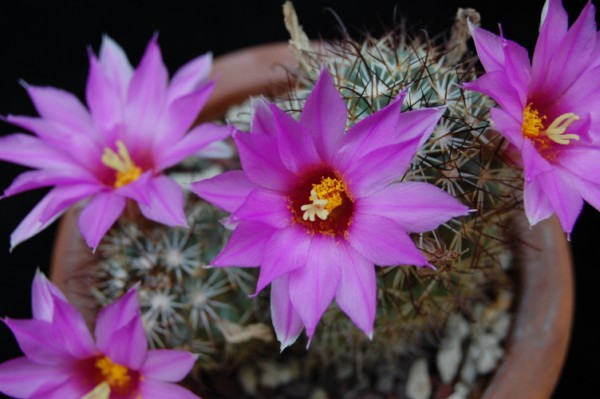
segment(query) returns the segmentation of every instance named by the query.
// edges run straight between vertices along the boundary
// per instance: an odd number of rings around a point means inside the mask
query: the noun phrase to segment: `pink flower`
[[[583,205],[583,199],[600,210],[600,174],[596,172],[600,161],[600,47],[596,30],[594,6],[589,2],[573,25],[568,28],[568,17],[559,0],[548,0],[544,8],[539,36],[531,62],[525,49],[516,43],[478,28],[471,28],[478,55],[486,71],[485,75],[464,87],[487,94],[501,106],[491,110],[491,117],[495,127],[520,151],[524,170],[524,201],[527,218],[532,226],[556,213],[565,232],[570,233]]]
[[[188,156],[229,135],[229,128],[205,124],[189,129],[212,91],[215,83],[207,80],[211,65],[211,54],[196,58],[181,68],[170,81],[155,37],[150,42],[137,69],[133,70],[123,50],[112,39],[104,36],[99,58],[90,52],[90,68],[86,90],[87,110],[73,94],[55,88],[24,85],[41,117],[9,116],[5,120],[34,132],[36,136],[19,133],[0,138],[0,159],[20,164],[35,169],[21,174],[3,194],[9,196],[40,187],[55,186],[17,227],[11,238],[11,248],[43,230],[71,205],[84,199],[90,199],[79,217],[79,227],[88,245],[95,248],[103,236],[123,211],[129,198],[137,202],[141,211],[147,218],[171,226],[186,226],[182,189],[162,172]]]
[[[15,336],[25,356],[0,364],[0,392],[17,398],[40,399],[100,398],[121,399],[162,399],[166,398],[193,399],[199,398],[187,390],[173,383],[186,377],[197,357],[187,352],[171,350],[147,350],[147,339],[145,335],[138,306],[136,289],[131,289],[121,298],[105,308],[100,312],[96,321],[95,342],[78,310],[69,303],[57,288],[38,272],[35,277],[32,290],[33,320],[4,320]]]
[[[346,106],[336,89],[329,74],[324,70],[306,103],[298,123],[275,105],[262,102],[256,104],[251,134],[239,132],[234,135],[244,171],[233,171],[193,184],[192,191],[232,213],[230,220],[237,224],[227,245],[212,263],[217,266],[261,266],[256,292],[271,283],[271,313],[276,332],[283,349],[295,341],[305,326],[309,338],[313,336],[317,323],[333,299],[358,327],[371,337],[376,310],[376,278],[374,265],[427,265],[427,261],[406,232],[427,232],[454,216],[466,214],[468,209],[448,194],[427,183],[397,183],[409,166],[418,148],[429,136],[444,110],[440,108],[401,113],[402,98],[397,99],[384,109],[366,118],[344,134],[346,122]]]

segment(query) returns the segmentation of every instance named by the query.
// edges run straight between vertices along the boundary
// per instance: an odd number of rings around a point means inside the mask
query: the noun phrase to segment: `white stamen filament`
[[[581,119],[576,114],[572,113],[565,113],[556,118],[548,127],[546,130],[546,136],[556,143],[564,145],[568,145],[570,140],[579,140],[580,136],[576,134],[564,134],[569,125],[575,121]]]
[[[325,207],[328,203],[328,200],[324,199],[319,199],[315,190],[311,190],[311,195],[310,199],[312,200],[312,204],[306,204],[301,206],[301,210],[304,211],[303,220],[309,220],[313,223],[315,220],[315,215],[322,220],[326,220],[330,212],[326,210]]]

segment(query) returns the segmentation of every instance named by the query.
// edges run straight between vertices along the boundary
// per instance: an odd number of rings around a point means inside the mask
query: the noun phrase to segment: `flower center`
[[[544,115],[540,116],[539,111],[532,107],[532,102],[524,109],[523,121],[521,129],[524,136],[533,141],[537,149],[547,158],[547,155],[552,155],[552,151],[548,152],[555,144],[564,145],[569,145],[571,140],[580,140],[580,136],[576,134],[566,132],[567,128],[574,122],[580,119],[579,116],[573,113],[566,113],[561,115],[556,118],[545,128],[544,121],[548,118]]]
[[[304,225],[309,234],[320,233],[335,236],[344,236],[350,223],[353,210],[353,202],[350,197],[345,183],[338,173],[329,169],[324,168],[313,170],[302,176],[294,190],[289,195],[293,221]]]
[[[107,356],[101,356],[95,361],[94,365],[99,373],[103,382],[107,382],[111,389],[121,392],[129,390],[132,379],[128,368],[122,365],[115,363]]]
[[[142,169],[133,162],[125,145],[121,140],[117,140],[116,144],[118,152],[117,153],[109,147],[105,147],[102,159],[103,164],[112,169],[115,170],[115,176],[114,187],[118,188],[136,181],[142,173]]]

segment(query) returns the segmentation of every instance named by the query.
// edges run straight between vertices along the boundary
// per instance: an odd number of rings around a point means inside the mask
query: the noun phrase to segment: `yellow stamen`
[[[557,144],[566,145],[570,144],[570,140],[579,140],[581,136],[571,133],[565,133],[569,125],[580,119],[579,116],[573,113],[566,113],[559,116],[545,129],[543,121],[548,118],[544,115],[540,116],[538,111],[532,107],[531,103],[524,109],[523,122],[521,129],[524,136],[539,143],[542,148],[547,148],[549,143],[544,142],[548,139]]]
[[[124,143],[120,140],[115,142],[119,153],[115,153],[110,147],[105,147],[102,159],[103,164],[116,171],[116,175],[114,185],[116,189],[133,182],[139,178],[142,173],[142,169],[135,165],[131,158],[129,153]]]
[[[102,356],[95,362],[95,366],[99,371],[104,381],[109,384],[110,388],[124,389],[131,383],[131,377],[129,374],[129,369],[122,365],[113,363],[111,359],[106,356]]]
[[[333,178],[327,177],[323,177],[319,184],[313,184],[313,189],[316,193],[319,199],[324,199],[328,201],[325,208],[328,212],[332,212],[336,208],[343,204],[342,193],[346,193],[346,187],[343,181]]]
[[[315,215],[322,220],[326,220],[329,214],[329,211],[325,209],[329,201],[325,199],[319,199],[315,190],[311,190],[311,195],[310,200],[313,202],[310,204],[302,205],[300,210],[304,211],[303,220],[309,220],[313,223],[315,220]]]
[[[82,397],[82,399],[109,399],[111,391],[110,386],[106,381],[104,381],[98,385],[91,391]]]

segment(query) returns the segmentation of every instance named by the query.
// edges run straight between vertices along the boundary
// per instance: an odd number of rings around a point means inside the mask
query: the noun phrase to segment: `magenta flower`
[[[397,183],[409,166],[418,148],[429,136],[444,110],[440,108],[401,113],[402,98],[397,99],[387,107],[356,124],[345,134],[346,106],[336,89],[329,74],[324,70],[306,102],[299,123],[274,105],[263,102],[256,103],[251,134],[239,132],[234,135],[244,170],[228,172],[210,179],[194,183],[192,191],[232,213],[230,220],[237,224],[227,245],[212,263],[217,266],[261,266],[256,292],[271,283],[271,313],[276,332],[283,349],[295,341],[304,326],[310,339],[322,315],[333,299],[358,327],[371,337],[376,310],[376,278],[374,265],[428,265],[427,261],[406,232],[427,232],[454,216],[466,214],[467,208],[448,194],[427,183]]]
[[[0,364],[0,391],[16,398],[41,399],[64,399],[68,398],[97,399],[162,399],[167,398],[190,399],[199,397],[174,383],[185,377],[195,362],[196,356],[187,352],[172,350],[147,350],[147,344],[137,300],[137,291],[134,287],[121,298],[105,308],[98,315],[95,328],[95,342],[79,312],[65,298],[57,288],[38,272],[33,282],[32,297],[33,320],[3,320],[13,332],[25,356]]]
[[[464,87],[487,94],[501,106],[490,111],[496,129],[504,135],[510,143],[520,150],[524,172],[524,201],[527,218],[532,226],[556,213],[565,232],[570,233],[583,205],[583,199],[600,210],[600,174],[595,173],[600,162],[600,128],[598,114],[600,107],[600,44],[597,40],[594,5],[588,3],[572,27],[568,28],[568,17],[559,0],[548,0],[544,8],[540,33],[531,62],[525,49],[516,43],[478,28],[471,28],[478,55],[486,71],[485,75]]]
[[[123,50],[112,39],[104,36],[98,59],[90,52],[90,68],[86,90],[87,109],[70,93],[55,88],[24,85],[41,117],[9,116],[5,120],[34,132],[36,136],[19,133],[0,138],[0,160],[9,161],[36,169],[21,174],[3,194],[9,196],[40,187],[55,186],[18,226],[11,237],[11,248],[43,230],[71,205],[84,199],[90,199],[79,217],[79,228],[88,245],[95,248],[103,236],[123,211],[129,198],[137,203],[141,211],[147,218],[171,226],[186,226],[182,189],[162,172],[188,156],[229,135],[229,128],[205,124],[189,129],[212,91],[215,82],[207,81],[212,62],[210,54],[196,58],[181,68],[170,81],[155,37],[150,42],[137,69],[133,70]]]

